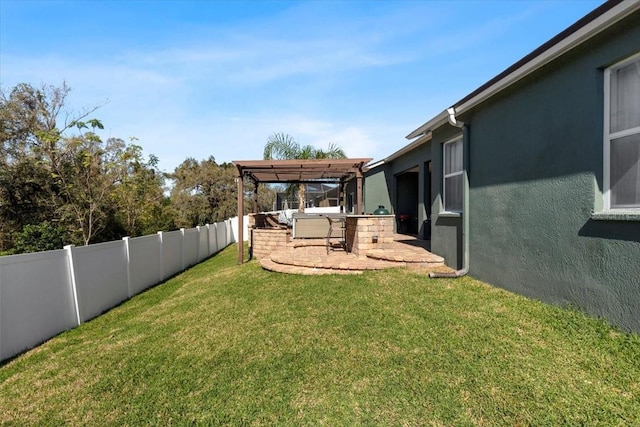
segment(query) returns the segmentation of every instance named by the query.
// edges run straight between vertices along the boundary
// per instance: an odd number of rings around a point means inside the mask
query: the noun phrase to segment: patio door
[[[419,230],[418,223],[419,191],[419,169],[417,166],[397,175],[396,176],[396,197],[397,231],[402,234],[417,234]]]

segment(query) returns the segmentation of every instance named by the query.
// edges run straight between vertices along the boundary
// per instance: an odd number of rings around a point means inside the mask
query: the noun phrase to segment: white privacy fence
[[[0,257],[0,361],[9,358],[46,340],[93,318],[131,297],[202,261],[235,241],[235,236],[231,220],[191,229],[184,229],[139,237],[81,247],[68,246],[60,250]]]

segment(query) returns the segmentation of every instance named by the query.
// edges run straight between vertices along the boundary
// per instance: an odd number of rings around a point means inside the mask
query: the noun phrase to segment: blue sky
[[[202,159],[214,156],[218,162],[262,158],[263,145],[272,132],[286,132],[302,143],[324,148],[331,142],[341,145],[350,157],[384,158],[408,143],[405,136],[598,6],[603,1],[301,1],[56,1],[0,0],[0,85],[5,91],[20,83],[60,85],[64,79],[72,89],[66,104],[71,113],[105,103],[94,115],[106,126],[100,137],[138,138],[137,144],[160,158],[160,169],[170,172],[187,157]]]

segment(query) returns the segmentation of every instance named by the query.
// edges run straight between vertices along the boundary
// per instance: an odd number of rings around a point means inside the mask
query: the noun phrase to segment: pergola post
[[[356,188],[357,205],[357,209],[356,214],[360,215],[363,214],[363,209],[362,202],[363,196],[363,179],[362,172],[359,168],[356,173],[357,189]]]
[[[341,178],[339,182],[338,200],[340,209],[340,213],[344,213],[345,211],[344,194],[345,196],[344,186],[345,188],[345,182],[344,178]]]
[[[258,182],[254,180],[253,183],[254,183],[253,200],[253,213],[257,214],[259,209],[258,206]]]
[[[242,169],[238,166],[237,189],[238,195],[237,199],[238,209],[238,237],[237,241],[238,247],[238,254],[237,263],[242,265],[244,258],[244,242],[243,227],[244,229],[243,218],[244,209],[243,202],[243,196],[244,192],[243,183],[243,174]]]

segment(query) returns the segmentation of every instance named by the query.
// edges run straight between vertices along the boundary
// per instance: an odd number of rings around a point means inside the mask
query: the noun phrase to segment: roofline
[[[448,121],[448,115],[445,109],[443,111],[405,137],[407,139],[413,139],[440,126]]]
[[[467,111],[551,62],[571,50],[585,42],[620,20],[640,9],[640,0],[608,0],[600,6],[551,39],[486,83],[459,101],[454,105],[457,115]]]
[[[621,20],[640,9],[640,0],[608,0],[560,33],[481,86],[459,101],[454,106],[456,114],[464,113],[539,69],[574,48],[585,42],[615,23]],[[445,110],[406,136],[407,139],[413,139],[425,131],[432,130],[448,122],[448,114]]]
[[[382,165],[393,160],[422,145],[430,141],[432,136],[429,131],[419,134],[419,138],[413,141],[409,144],[403,147],[389,156],[383,159],[368,165],[367,166],[367,170],[370,170]]]

